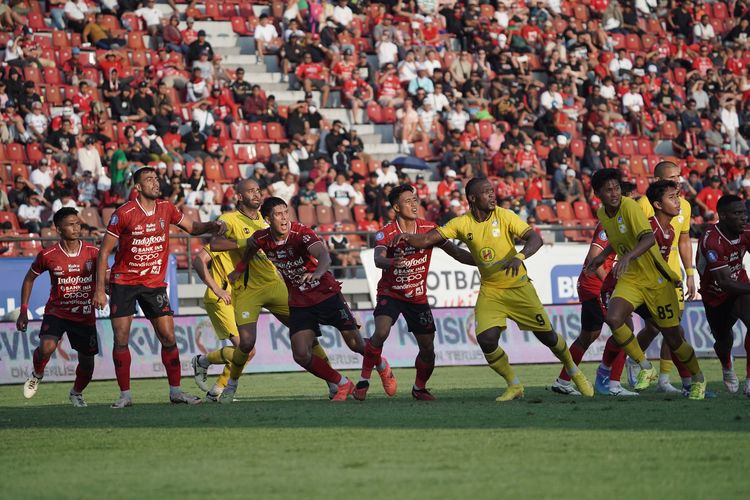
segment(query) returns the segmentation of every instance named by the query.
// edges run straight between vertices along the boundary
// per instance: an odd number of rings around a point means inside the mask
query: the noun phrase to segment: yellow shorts
[[[273,283],[259,289],[255,288],[233,287],[232,300],[235,312],[235,322],[239,326],[257,322],[261,309],[265,308],[271,312],[279,316],[289,316],[288,297],[288,291],[284,282],[279,279]]]
[[[684,290],[681,286],[675,288],[675,291],[677,295],[680,313],[680,314],[684,311],[685,305],[685,299]]]
[[[546,311],[537,295],[535,288],[529,281],[519,287],[504,289],[493,288],[482,286],[475,306],[476,333],[479,334],[493,327],[507,328],[506,322],[508,318],[515,322],[520,329],[541,332],[547,332],[552,330],[552,326]]]
[[[661,328],[670,328],[679,325],[680,321],[680,306],[677,293],[674,287],[668,283],[654,288],[647,288],[642,284],[636,284],[629,281],[619,280],[616,285],[611,298],[620,298],[630,303],[634,309],[643,304],[645,304],[657,326]]]
[[[239,335],[235,319],[235,311],[233,305],[227,305],[222,301],[213,300],[204,301],[204,305],[212,325],[215,331],[217,338],[224,340],[228,339],[232,336],[237,336]]]

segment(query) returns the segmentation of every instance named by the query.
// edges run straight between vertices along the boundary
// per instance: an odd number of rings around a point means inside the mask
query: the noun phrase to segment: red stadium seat
[[[570,144],[571,151],[576,158],[581,159],[583,158],[585,151],[585,147],[584,142],[580,139],[573,139]]]
[[[539,222],[549,224],[557,224],[558,220],[553,211],[551,207],[545,204],[541,203],[536,206],[535,212]]]
[[[252,34],[244,17],[232,17],[231,21],[232,27],[233,32],[241,36],[249,36]]]
[[[573,203],[573,208],[577,219],[586,220],[593,219],[594,217],[592,213],[590,205],[584,201],[577,201]]]
[[[28,159],[31,163],[36,164],[42,159],[44,155],[39,143],[30,143],[26,145],[26,150]]]
[[[351,169],[353,173],[366,178],[369,173],[367,167],[362,160],[354,159],[351,163]]]
[[[662,139],[668,140],[675,139],[678,135],[678,131],[677,127],[675,123],[671,121],[667,121],[662,124],[660,132]]]
[[[275,143],[283,143],[288,142],[284,129],[280,123],[272,122],[266,123],[266,129],[268,140]]]
[[[573,207],[569,202],[561,201],[556,202],[556,210],[557,216],[560,220],[564,221],[575,220],[576,218]]]
[[[331,207],[323,205],[318,205],[315,207],[316,213],[316,217],[319,224],[331,223],[329,224],[335,223],[335,219],[333,211]]]
[[[640,137],[638,140],[638,153],[644,156],[649,156],[654,154],[653,145],[650,140],[644,137]]]
[[[334,208],[334,217],[337,222],[352,222],[354,221],[350,207],[345,207],[336,205]]]
[[[630,51],[635,52],[639,52],[643,49],[640,37],[636,34],[627,34],[625,42],[625,48]]]
[[[360,222],[361,221],[366,220],[366,213],[367,207],[364,205],[354,205],[353,208],[353,215],[356,222]]]
[[[238,166],[236,162],[232,161],[228,161],[223,164],[224,173],[224,177],[230,181],[233,182],[238,179],[242,177],[241,173]]]
[[[70,40],[66,32],[58,30],[54,30],[52,33],[52,41],[54,47],[61,48],[70,47]]]
[[[299,222],[309,227],[313,227],[318,225],[315,207],[311,205],[299,205],[297,208],[297,214]]]
[[[27,159],[23,145],[19,143],[10,143],[6,145],[6,160],[13,162],[26,162]]]
[[[204,175],[207,181],[224,182],[228,182],[224,178],[221,168],[220,164],[215,160],[206,160],[204,163]]]
[[[648,176],[648,170],[644,160],[644,157],[639,155],[632,155],[630,158],[630,171],[633,175],[638,176]]]
[[[634,145],[632,137],[627,136],[622,138],[620,147],[620,151],[623,156],[630,156],[636,153],[636,146]]]
[[[253,123],[249,123],[249,137],[250,141],[255,142],[267,142],[268,138],[265,133],[262,122],[255,122]]]
[[[649,180],[645,177],[641,176],[636,178],[636,186],[637,192],[641,194],[645,194],[647,190],[649,185]]]
[[[257,143],[256,146],[256,155],[257,161],[266,162],[271,159],[271,151],[270,146],[266,143]]]
[[[14,212],[6,211],[0,211],[0,223],[9,222],[14,230],[18,231],[20,229],[20,225],[16,215]]]

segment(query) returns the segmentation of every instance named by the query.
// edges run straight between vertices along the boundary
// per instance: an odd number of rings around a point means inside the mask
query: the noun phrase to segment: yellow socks
[[[618,346],[622,348],[629,357],[639,364],[647,364],[646,368],[650,368],[650,363],[647,362],[643,351],[640,347],[631,329],[625,324],[623,324],[612,332],[614,339]]]
[[[557,341],[555,345],[550,348],[551,352],[561,361],[568,375],[574,374],[578,369],[574,362],[570,353],[568,347],[563,338],[560,334],[557,334]]]
[[[507,354],[499,345],[496,350],[491,353],[485,353],[484,355],[490,368],[503,377],[509,385],[515,385],[520,383],[515,374],[509,362]]]
[[[671,372],[674,365],[671,359],[662,359],[664,358],[660,359],[660,370],[659,370],[661,375],[669,375]]]
[[[691,345],[684,341],[677,349],[673,351],[677,358],[684,363],[692,375],[694,381],[702,381],[703,378],[699,363],[694,351]]]
[[[209,352],[206,356],[210,364],[227,364],[231,362],[235,349],[233,346],[225,346],[215,351]]]
[[[230,377],[234,380],[238,380],[244,370],[244,368],[249,359],[251,353],[245,353],[240,349],[235,349],[231,360],[230,369]]]
[[[229,379],[231,368],[230,369],[230,364],[226,364],[221,374],[217,380],[215,384],[215,386],[222,387],[222,388],[226,387],[228,379]]]

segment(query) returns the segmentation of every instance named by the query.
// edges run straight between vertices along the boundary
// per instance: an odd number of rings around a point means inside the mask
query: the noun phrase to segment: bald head
[[[237,185],[237,194],[238,204],[242,211],[248,211],[253,212],[259,209],[262,199],[261,191],[259,185],[255,180],[249,179],[243,179]]]
[[[680,169],[678,165],[671,161],[667,160],[658,163],[654,168],[654,176],[660,180],[674,180],[673,177],[678,177]]]

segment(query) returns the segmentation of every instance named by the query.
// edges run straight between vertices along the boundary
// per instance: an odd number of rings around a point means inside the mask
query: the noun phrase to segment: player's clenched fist
[[[98,310],[103,310],[107,303],[107,299],[105,291],[100,289],[97,289],[94,296],[93,302],[93,306]]]

